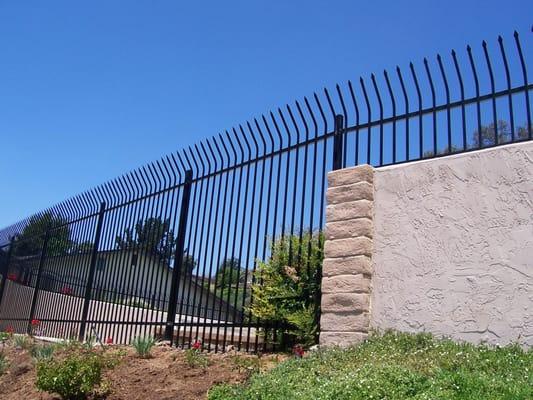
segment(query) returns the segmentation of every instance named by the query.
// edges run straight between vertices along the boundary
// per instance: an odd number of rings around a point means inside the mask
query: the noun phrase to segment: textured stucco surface
[[[533,141],[431,160],[376,169],[374,176],[374,241],[371,310],[371,326],[382,329],[389,328],[414,332],[426,331],[460,340],[501,344],[517,341],[524,345],[533,346]]]

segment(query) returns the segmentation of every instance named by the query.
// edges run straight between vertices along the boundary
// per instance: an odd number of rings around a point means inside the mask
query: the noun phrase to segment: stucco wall
[[[533,141],[454,156],[376,169],[374,176],[374,241],[371,307],[371,326],[382,329],[389,328],[414,332],[426,331],[466,341],[502,344],[517,341],[524,345],[533,346]]]

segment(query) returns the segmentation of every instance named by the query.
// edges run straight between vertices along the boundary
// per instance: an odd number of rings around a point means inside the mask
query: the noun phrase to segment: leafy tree
[[[3,248],[0,248],[0,273],[2,272],[5,265],[8,261],[8,252],[7,247],[5,251]],[[1,278],[0,281],[1,283]]]
[[[237,305],[237,308],[242,308],[245,292],[248,296],[247,300],[249,300],[250,291],[246,291],[246,282],[244,281],[246,276],[246,270],[242,268],[239,258],[228,258],[221,263],[215,278],[214,282],[216,282],[215,289],[216,295],[232,305]]]
[[[273,243],[271,256],[266,262],[259,261],[254,276],[254,282],[252,286],[252,303],[248,309],[259,322],[273,325],[278,327],[274,335],[271,330],[267,339],[281,341],[281,346],[289,346],[295,343],[310,345],[315,342],[317,333],[316,302],[319,291],[319,280],[323,257],[323,248],[324,238],[322,233],[315,233],[308,231],[300,238],[296,235],[277,238]]]
[[[137,248],[147,251],[152,254],[160,256],[163,259],[170,259],[175,243],[174,233],[170,226],[170,219],[162,220],[159,218],[152,217],[143,221],[141,220],[136,223],[134,229],[126,228],[123,235],[116,237],[117,249],[128,249]]]
[[[240,265],[240,260],[237,258],[228,258],[222,262],[217,272],[215,280],[217,288],[228,288],[239,283],[239,279],[243,279],[244,275],[244,269]]]
[[[43,246],[44,238],[47,230],[51,228],[46,253],[49,256],[53,256],[65,254],[69,252],[73,244],[71,237],[71,231],[66,219],[60,216],[48,212],[40,216],[32,217],[15,242],[14,252],[18,256],[28,256],[40,254]]]
[[[494,123],[490,124],[481,126],[481,137],[482,147],[496,145]],[[504,120],[497,121],[498,143],[506,143],[510,142],[512,138],[510,126],[508,122]],[[516,127],[515,136],[515,140],[525,140],[528,136],[527,125]],[[457,152],[463,149],[461,147],[452,145],[450,153],[448,146],[441,150],[438,150],[437,155]],[[477,128],[472,134],[472,144],[474,148],[479,146],[479,131]],[[423,153],[423,158],[434,156],[433,150],[428,150]]]
[[[152,217],[145,220],[139,220],[133,229],[129,228],[125,229],[123,235],[116,235],[116,243],[117,249],[124,250],[135,249],[148,252],[150,254],[157,256],[161,260],[168,262],[173,258],[175,250],[176,242],[173,230],[170,226],[170,219],[163,219]],[[193,257],[185,252],[183,260],[183,271],[188,274],[192,273],[196,266],[196,262]]]
[[[183,259],[182,272],[183,272],[188,275],[192,274],[192,272],[195,268],[197,264],[197,263],[193,256],[185,252],[184,255]]]
[[[77,253],[81,253],[83,254],[92,252],[92,251],[94,247],[94,243],[90,241],[84,241],[80,243],[75,243],[72,248],[72,252]]]
[[[490,146],[496,143],[495,123],[492,123],[487,126],[481,126],[481,140],[482,146]],[[505,143],[510,141],[512,137],[509,123],[504,120],[498,120],[497,125],[498,143]],[[527,123],[526,125],[517,127],[515,134],[517,139],[520,140],[526,139],[528,136]],[[479,147],[479,130],[476,129],[472,136],[473,142],[475,147]]]

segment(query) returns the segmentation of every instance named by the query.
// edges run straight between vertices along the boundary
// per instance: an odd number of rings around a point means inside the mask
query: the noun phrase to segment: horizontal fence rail
[[[257,308],[268,267],[283,262],[289,279],[296,270],[293,291],[304,309],[313,309],[317,323],[319,314],[322,232],[324,226],[326,175],[331,170],[368,163],[376,167],[443,156],[532,139],[530,94],[533,87],[528,81],[528,68],[519,35],[515,32],[508,46],[500,36],[492,47],[484,41],[479,49],[456,52],[378,74],[316,93],[162,158],[43,211],[0,231],[0,329],[10,326],[19,332],[37,332],[48,336],[86,338],[94,333],[113,342],[127,343],[137,335],[157,335],[185,347],[200,339],[208,350],[223,350],[232,345],[248,350],[266,350],[287,344],[288,327],[274,317],[260,317]],[[272,301],[290,303],[290,297]],[[525,46],[532,47],[529,35]]]

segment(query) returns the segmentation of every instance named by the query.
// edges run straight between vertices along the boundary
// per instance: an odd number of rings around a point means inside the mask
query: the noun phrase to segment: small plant
[[[141,358],[149,358],[151,355],[151,349],[156,343],[154,338],[150,336],[146,337],[135,337],[132,342],[132,344],[136,351],[138,356]]]
[[[3,352],[0,352],[0,376],[2,376],[4,374],[8,367],[8,362]]]
[[[33,343],[32,341],[28,336],[24,335],[14,335],[13,339],[13,343],[16,349],[28,350],[32,348]]]
[[[55,347],[51,346],[41,345],[43,346],[35,346],[31,349],[30,353],[34,360],[38,362],[44,360],[48,360],[52,358],[54,352],[54,348]]]
[[[205,368],[209,365],[209,361],[206,356],[202,352],[202,345],[200,341],[196,340],[189,349],[185,350],[185,355],[186,361],[189,366],[194,368],[197,367]]]
[[[89,350],[93,349],[95,345],[96,341],[96,340],[95,336],[91,335],[90,335],[83,344],[84,347]]]
[[[32,319],[30,325],[31,325],[30,334],[32,336],[39,335],[40,333],[39,328],[41,324],[41,321],[37,319]]]
[[[233,362],[237,371],[241,373],[245,374],[247,380],[251,375],[261,372],[261,359],[258,357],[246,357],[237,355],[233,357]]]
[[[12,326],[8,326],[5,331],[1,332],[0,333],[0,341],[2,344],[3,346],[9,340],[13,338],[14,333],[14,329]]]
[[[37,375],[36,386],[39,390],[57,394],[64,400],[79,400],[84,399],[98,387],[102,380],[102,370],[106,365],[106,361],[101,355],[94,353],[75,353],[67,356],[67,358],[60,361],[50,359],[37,362]]]

